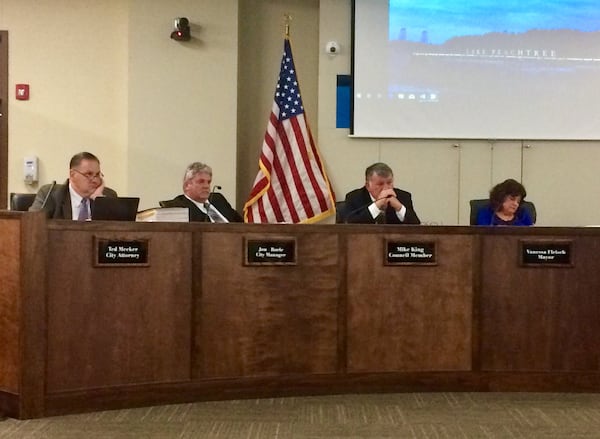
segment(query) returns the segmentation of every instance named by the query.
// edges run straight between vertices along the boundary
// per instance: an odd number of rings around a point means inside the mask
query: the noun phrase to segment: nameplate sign
[[[521,266],[542,266],[569,267],[573,267],[573,262],[572,241],[520,241]]]
[[[246,265],[296,265],[297,256],[296,253],[296,242],[295,238],[281,238],[279,239],[245,239],[245,246],[246,248],[244,253],[246,256],[244,263]]]
[[[386,246],[385,244],[386,253],[384,259],[384,265],[437,265],[436,256],[436,246],[435,242],[416,242],[396,241],[386,240]]]
[[[116,240],[99,238],[95,238],[96,257],[95,266],[148,266],[148,240]]]

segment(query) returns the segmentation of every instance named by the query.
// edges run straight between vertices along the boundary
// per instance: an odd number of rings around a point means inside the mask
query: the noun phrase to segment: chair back
[[[523,201],[520,206],[520,209],[523,209],[527,211],[532,219],[533,224],[535,224],[537,220],[537,212],[534,203],[529,201]]]
[[[477,225],[477,216],[480,209],[485,208],[489,205],[489,199],[474,199],[470,201],[470,225]],[[528,212],[534,224],[536,223],[537,217],[537,212],[534,203],[529,201],[523,201],[518,209],[523,209]]]
[[[34,201],[37,194],[31,193],[10,193],[10,210],[17,211],[27,211]]]
[[[473,199],[469,201],[470,207],[470,225],[477,225],[477,220],[478,212],[485,207],[489,206],[489,199]]]
[[[338,201],[335,203],[336,211],[336,223],[340,224],[345,222],[345,214],[346,216],[345,207],[345,201]]]

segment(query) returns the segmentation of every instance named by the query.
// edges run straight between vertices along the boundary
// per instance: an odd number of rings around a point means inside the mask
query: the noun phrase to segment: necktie
[[[83,198],[81,202],[78,217],[78,221],[84,221],[88,220],[89,217],[88,212],[88,200],[87,198]]]
[[[205,203],[205,208],[207,212],[208,217],[210,218],[213,223],[222,223],[224,222],[221,216],[220,215],[212,205],[208,203]]]
[[[385,213],[386,221],[385,219],[386,224],[397,224],[400,222],[396,213],[396,212],[393,207],[389,206],[387,206]]]

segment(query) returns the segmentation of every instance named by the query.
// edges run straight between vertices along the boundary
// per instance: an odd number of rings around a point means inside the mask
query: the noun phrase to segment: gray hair
[[[184,184],[188,181],[195,177],[198,173],[208,173],[212,178],[212,169],[209,165],[199,162],[194,162],[187,166],[184,176],[183,182]]]
[[[365,176],[367,180],[374,174],[385,178],[389,177],[393,177],[393,171],[388,165],[384,163],[379,162],[373,164],[366,168]]]

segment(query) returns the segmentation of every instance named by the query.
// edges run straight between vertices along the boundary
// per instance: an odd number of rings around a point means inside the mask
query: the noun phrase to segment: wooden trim
[[[3,415],[16,418],[19,417],[19,401],[18,396],[8,392],[0,391],[0,422]]]
[[[473,236],[472,251],[473,268],[472,271],[472,286],[473,290],[472,307],[472,370],[476,372],[481,370],[481,310],[482,280],[481,276],[482,268],[482,261],[481,236]]]
[[[0,116],[0,208],[5,208],[8,204],[7,196],[8,190],[8,141],[9,93],[8,88],[9,84],[8,77],[8,31],[0,31],[0,112],[3,116]]]
[[[337,324],[338,328],[337,341],[337,355],[338,361],[337,368],[337,372],[341,374],[347,373],[348,364],[347,359],[348,355],[347,332],[347,317],[348,313],[347,304],[347,258],[348,248],[347,235],[343,236],[338,236],[338,303]]]
[[[47,416],[68,413],[137,407],[152,405],[184,403],[199,401],[278,397],[357,393],[426,392],[462,392],[491,391],[514,392],[597,392],[600,387],[600,373],[572,372],[543,373],[539,372],[519,373],[505,372],[411,372],[405,373],[329,375],[209,380],[198,382],[170,383],[162,385],[124,386],[108,389],[94,389],[83,391],[48,394],[45,402]]]
[[[200,378],[203,365],[202,361],[204,357],[203,347],[201,342],[202,336],[201,330],[202,326],[200,308],[201,310],[203,288],[202,285],[203,272],[202,268],[203,254],[203,246],[202,233],[192,233],[192,289],[193,293],[192,298],[192,304],[190,320],[193,329],[190,339],[191,354],[190,367],[190,376],[192,380]]]

